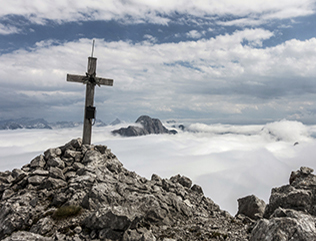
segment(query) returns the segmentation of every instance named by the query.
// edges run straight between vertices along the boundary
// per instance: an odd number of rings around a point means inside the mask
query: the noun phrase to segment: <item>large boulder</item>
[[[314,200],[316,200],[316,176],[312,174],[313,171],[314,170],[306,167],[301,167],[300,170],[291,173],[290,184],[280,187],[272,189],[270,198],[264,214],[265,219],[270,217],[277,208],[281,207],[282,208],[291,209],[308,213],[315,216],[316,214],[316,209],[314,206]]]
[[[117,130],[112,131],[113,134],[118,134],[122,136],[138,136],[152,134],[174,134],[178,133],[174,130],[169,130],[163,126],[160,120],[158,119],[152,118],[148,116],[144,115],[138,118],[135,123],[141,125],[141,127],[139,126],[129,126],[126,128],[121,128]]]
[[[266,205],[264,201],[253,195],[238,199],[238,211],[237,216],[240,215],[244,215],[254,220],[257,220],[263,217],[263,214],[265,210]]]
[[[316,240],[316,230],[315,226],[316,218],[315,216],[316,212],[315,202],[316,198],[316,176],[312,174],[313,169],[305,167],[301,167],[300,170],[291,173],[290,180],[290,184],[277,188],[273,188],[270,196],[269,203],[266,207],[264,214],[264,218],[258,221],[252,230],[250,240],[253,241],[263,241],[286,240],[298,240],[303,241]]]
[[[256,225],[253,230],[251,236],[250,241],[271,241],[278,240],[283,241],[292,240],[307,241],[316,240],[316,233],[315,222],[316,220],[314,216],[308,215],[305,213],[293,210],[278,208],[273,214],[269,220],[265,219],[260,220]]]

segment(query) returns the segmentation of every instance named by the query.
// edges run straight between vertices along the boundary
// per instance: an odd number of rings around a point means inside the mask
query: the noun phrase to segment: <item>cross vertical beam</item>
[[[91,119],[88,119],[86,115],[87,115],[87,107],[93,107],[94,101],[94,96],[95,84],[91,83],[92,82],[87,82],[86,87],[86,92],[84,114],[83,136],[82,138],[83,144],[91,144],[92,128],[92,123]],[[97,59],[93,57],[89,57],[88,60],[88,68],[87,72],[88,76],[95,76],[96,70],[96,61]]]

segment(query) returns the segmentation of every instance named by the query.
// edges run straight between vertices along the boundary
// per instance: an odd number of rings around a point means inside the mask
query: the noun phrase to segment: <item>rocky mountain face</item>
[[[142,127],[134,126],[129,126],[126,128],[121,128],[117,130],[112,131],[113,134],[118,134],[122,136],[128,136],[126,137],[134,136],[138,136],[152,134],[163,134],[167,133],[170,134],[174,134],[178,133],[174,130],[169,130],[163,126],[160,120],[158,119],[152,118],[148,116],[144,115],[138,118],[135,123],[137,124],[141,124]]]
[[[51,129],[53,128],[49,125],[47,121],[41,118],[37,119],[23,118],[19,118],[21,119],[17,119],[1,120],[0,123],[0,130],[12,129],[11,130],[26,128],[24,129]]]
[[[18,119],[17,119],[0,120],[0,130],[6,130],[27,129],[52,129],[73,128],[78,126],[83,124],[81,123],[83,122],[62,121],[48,123],[45,119],[39,118],[35,119],[29,118],[20,118]],[[95,124],[96,127],[102,127],[107,125],[102,121],[102,120],[96,119]],[[118,120],[117,118],[116,121]]]
[[[82,145],[81,139],[75,139],[61,147],[49,149],[21,168],[0,173],[0,239],[5,241],[22,240],[67,240],[71,241],[88,240],[152,241],[201,240],[257,241],[292,240],[316,240],[315,220],[316,177],[309,168],[303,168],[291,174],[289,185],[272,189],[270,200],[268,205],[253,195],[238,199],[239,210],[234,218],[227,212],[222,210],[209,198],[204,196],[202,188],[191,181],[188,177],[176,175],[168,179],[153,174],[150,180],[126,169],[108,147],[100,145]]]

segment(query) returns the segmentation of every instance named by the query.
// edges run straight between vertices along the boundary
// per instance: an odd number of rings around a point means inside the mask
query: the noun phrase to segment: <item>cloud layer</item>
[[[256,113],[268,113],[269,118],[295,118],[307,121],[314,117],[313,109],[314,101],[307,95],[315,93],[315,84],[316,70],[314,66],[316,59],[316,37],[303,41],[291,40],[273,47],[261,48],[262,42],[272,37],[274,33],[263,28],[238,30],[231,34],[219,35],[213,38],[175,43],[154,43],[147,39],[138,43],[126,41],[108,42],[97,38],[95,54],[98,58],[97,75],[115,79],[113,88],[104,87],[97,88],[96,101],[100,109],[109,110],[111,114],[106,121],[111,121],[117,116],[122,116],[129,110],[133,110],[134,115],[129,115],[130,121],[145,113],[166,118],[189,118],[193,113],[197,113],[197,118],[202,118],[213,112],[218,113],[219,119],[236,115],[250,116]],[[13,117],[20,113],[30,111],[22,104],[29,102],[43,109],[43,116],[53,117],[47,111],[49,105],[53,112],[59,110],[61,117],[67,109],[69,116],[78,119],[81,114],[85,87],[77,83],[66,83],[66,73],[84,74],[91,47],[91,39],[80,39],[72,42],[41,41],[33,49],[27,50],[22,49],[0,56],[0,73],[1,85],[9,90],[2,96],[0,103],[16,107],[15,112],[10,113],[7,109],[1,109],[2,115],[9,114]],[[288,104],[277,114],[284,102]],[[296,112],[302,108],[302,113]],[[27,108],[34,108],[32,104]]]
[[[98,127],[93,129],[93,143],[107,145],[117,156],[126,168],[148,178],[154,173],[164,178],[179,174],[188,176],[196,183],[202,186],[205,194],[219,204],[221,208],[227,210],[234,215],[237,210],[237,199],[252,194],[264,199],[267,203],[272,188],[278,186],[287,184],[291,171],[298,170],[302,165],[316,169],[314,158],[316,142],[314,138],[316,131],[316,126],[306,126],[299,122],[283,120],[282,121],[269,123],[265,125],[208,125],[195,123],[187,127],[191,132],[180,132],[176,135],[153,135],[129,138],[115,137],[110,134],[111,130],[119,128],[119,126]],[[81,136],[82,129],[80,127],[73,129],[51,130],[32,130],[0,131],[0,171],[20,167],[29,162],[37,155],[43,153],[46,149],[63,145],[71,139]],[[293,145],[296,141],[299,145]]]
[[[153,1],[135,0],[129,1],[119,0],[97,1],[82,0],[81,2],[71,0],[61,1],[47,1],[33,0],[31,1],[17,0],[15,1],[5,1],[0,12],[0,16],[20,15],[38,24],[44,24],[49,20],[58,22],[100,20],[121,20],[126,23],[137,22],[148,22],[162,24],[168,24],[171,20],[170,15],[182,14],[201,17],[212,16],[237,16],[242,18],[238,20],[230,21],[226,24],[240,24],[247,16],[254,21],[263,20],[292,18],[309,15],[315,12],[315,1],[306,0],[280,1],[267,0],[247,1],[235,1],[231,0],[215,1],[202,1],[204,0],[194,1],[185,0],[179,1],[174,0],[164,1]]]

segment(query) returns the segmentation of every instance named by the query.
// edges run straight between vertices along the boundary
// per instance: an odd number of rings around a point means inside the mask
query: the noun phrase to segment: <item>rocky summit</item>
[[[178,174],[169,178],[162,178],[155,174],[149,180],[126,169],[108,147],[101,145],[82,145],[81,139],[75,139],[63,146],[46,150],[43,155],[37,156],[28,164],[19,169],[0,173],[0,239],[6,241],[29,240],[67,240],[71,241],[88,240],[151,241],[202,240],[252,240],[316,240],[315,219],[316,178],[312,173],[312,169],[304,168],[291,174],[290,184],[280,188],[274,188],[268,205],[253,195],[238,200],[239,210],[235,217],[222,210],[209,198],[204,196],[202,188],[192,182],[189,178]]]
[[[82,145],[81,139],[76,139],[61,147],[50,149],[35,158],[28,164],[19,169],[11,171],[2,172],[0,176],[1,185],[0,190],[1,201],[0,220],[0,237],[5,240],[106,240],[162,240],[166,241],[179,240],[244,240],[239,237],[247,237],[247,231],[244,225],[226,212],[221,210],[212,200],[204,196],[202,188],[191,181],[188,177],[176,175],[167,180],[153,174],[150,180],[125,169],[122,164],[106,146]]]

